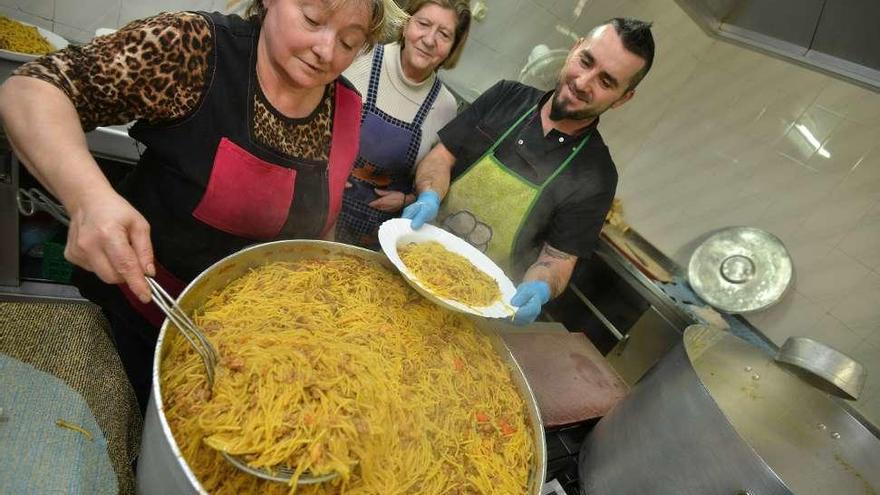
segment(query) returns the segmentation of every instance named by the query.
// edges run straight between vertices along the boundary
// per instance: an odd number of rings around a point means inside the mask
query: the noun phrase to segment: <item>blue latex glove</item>
[[[519,307],[513,319],[513,323],[517,325],[526,325],[532,323],[539,316],[542,306],[550,300],[551,294],[550,288],[547,282],[539,280],[535,280],[521,283],[517,288],[517,291],[511,300],[511,304]]]
[[[423,224],[432,220],[436,217],[439,211],[440,203],[440,198],[438,194],[431,190],[426,190],[418,195],[417,200],[403,210],[402,218],[412,219],[411,225],[413,229],[417,229],[421,228]]]

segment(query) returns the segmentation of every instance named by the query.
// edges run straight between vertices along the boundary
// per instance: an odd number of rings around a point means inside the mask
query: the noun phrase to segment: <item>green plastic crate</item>
[[[57,282],[64,283],[69,283],[73,272],[73,265],[64,258],[64,251],[66,243],[66,231],[55,235],[43,243],[43,254],[41,270],[43,278]]]

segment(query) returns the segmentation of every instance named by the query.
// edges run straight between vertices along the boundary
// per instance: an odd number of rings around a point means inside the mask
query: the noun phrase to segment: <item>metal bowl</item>
[[[154,356],[152,392],[146,414],[137,477],[137,492],[143,494],[207,494],[185,461],[172,433],[164,411],[160,375],[160,367],[168,338],[169,325],[167,319],[161,329]],[[293,261],[309,258],[333,259],[342,256],[353,256],[378,263],[390,270],[396,270],[383,255],[369,250],[333,242],[306,240],[286,240],[256,245],[242,250],[219,261],[204,271],[189,284],[180,295],[177,302],[183,310],[189,312],[204,305],[209,296],[256,267],[275,261]],[[509,349],[497,333],[490,331],[478,321],[473,321],[489,338],[500,357],[508,363],[513,381],[518,388],[525,402],[534,445],[534,459],[530,474],[528,495],[539,495],[546,473],[546,448],[542,421],[535,397],[520,367]]]
[[[775,357],[776,361],[788,364],[806,372],[811,376],[818,378],[820,382],[813,384],[835,395],[852,400],[857,400],[865,384],[866,372],[863,365],[838,350],[809,338],[803,337],[789,337],[780,349]]]
[[[782,242],[770,233],[756,228],[746,227],[731,227],[718,232],[706,239],[692,254],[688,268],[688,276],[691,287],[705,301],[721,311],[728,313],[747,313],[767,308],[780,300],[789,286],[793,271],[792,261]]]

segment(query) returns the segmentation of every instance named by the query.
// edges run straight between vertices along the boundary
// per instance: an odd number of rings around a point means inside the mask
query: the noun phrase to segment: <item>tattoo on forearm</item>
[[[563,260],[570,260],[576,256],[574,256],[554,248],[548,244],[545,244],[542,250],[542,254],[556,259]]]

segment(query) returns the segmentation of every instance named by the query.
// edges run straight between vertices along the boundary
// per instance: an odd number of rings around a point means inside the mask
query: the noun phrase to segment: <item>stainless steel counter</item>
[[[680,342],[684,329],[693,324],[713,324],[701,317],[695,308],[708,307],[689,287],[685,271],[631,228],[626,234],[627,240],[648,254],[674,277],[670,283],[653,281],[611,244],[602,237],[595,253],[622,280],[649,303],[649,309],[629,328],[614,329],[624,334],[624,338],[605,356],[626,382],[632,385],[652,367],[659,359]],[[750,343],[767,354],[774,355],[778,349],[777,345],[740,315],[716,313],[729,328],[729,332]],[[863,416],[844,399],[833,398],[840,405],[874,435],[880,438],[880,429]],[[601,310],[595,306],[589,310]]]

